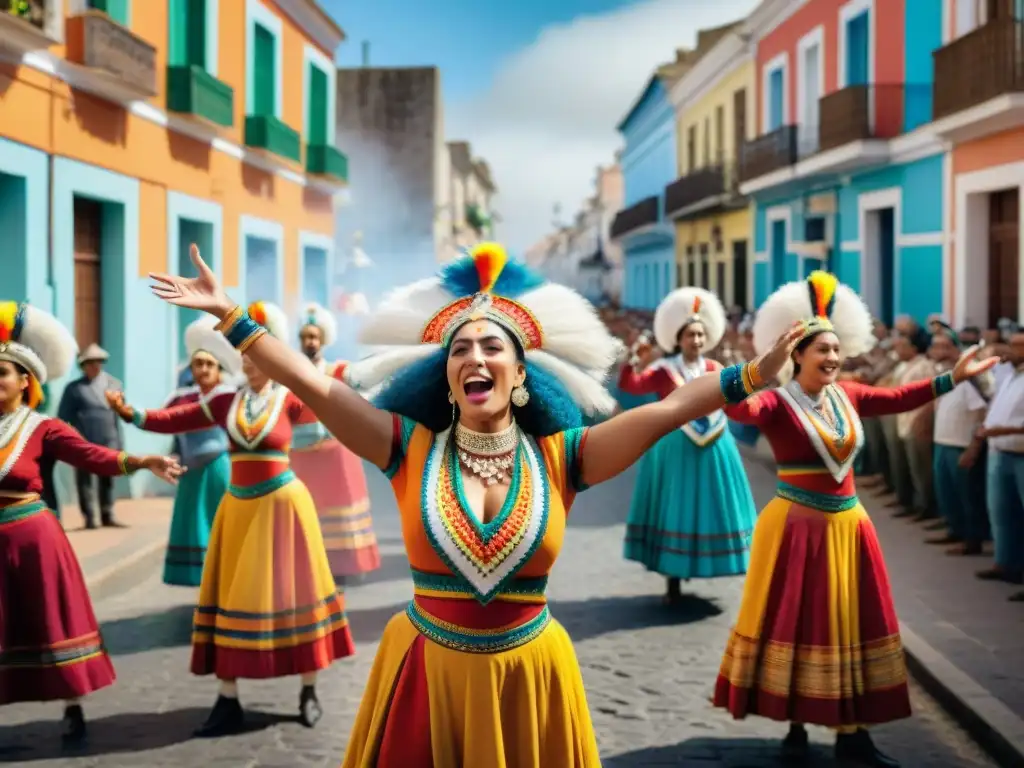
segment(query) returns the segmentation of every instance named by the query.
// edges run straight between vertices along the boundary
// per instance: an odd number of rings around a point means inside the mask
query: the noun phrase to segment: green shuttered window
[[[92,9],[103,11],[112,19],[123,26],[128,26],[128,8],[130,0],[89,0],[88,7]]]
[[[186,66],[193,65],[206,70],[208,63],[206,59],[207,42],[206,15],[206,0],[171,0],[169,22],[170,66]]]
[[[275,55],[276,40],[273,34],[258,23],[255,25],[254,44],[254,64],[253,77],[254,83],[253,114],[257,116],[275,116],[276,88]]]
[[[307,140],[308,144],[314,146],[328,144],[328,76],[318,67],[311,63],[309,74],[308,135]]]

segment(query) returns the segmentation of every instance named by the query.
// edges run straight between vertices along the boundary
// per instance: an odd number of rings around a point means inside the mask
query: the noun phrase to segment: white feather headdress
[[[304,305],[300,317],[300,329],[306,326],[313,326],[319,329],[323,347],[330,347],[337,338],[337,321],[331,312],[319,304],[311,302]]]
[[[257,301],[250,304],[248,308],[248,314],[253,320],[264,327],[274,337],[284,341],[288,341],[289,327],[287,316],[283,310],[273,303],[262,301]]]
[[[704,289],[695,287],[684,287],[671,292],[657,307],[653,322],[655,339],[658,345],[666,352],[671,352],[677,347],[677,338],[683,327],[694,321],[699,321],[704,328],[707,338],[706,347],[709,351],[717,347],[725,333],[727,325],[726,311],[716,295]]]
[[[190,359],[199,353],[204,352],[213,357],[225,372],[233,376],[241,370],[241,356],[224,335],[216,331],[217,319],[210,315],[203,315],[188,326],[185,331],[184,338],[185,347]]]
[[[42,385],[48,381],[62,377],[72,366],[78,351],[78,345],[70,331],[51,314],[25,303],[7,301],[0,303],[0,359],[15,363],[23,367]]]
[[[406,367],[447,345],[455,331],[469,319],[484,318],[494,321],[514,336],[524,351],[527,359],[556,377],[584,412],[591,415],[611,413],[616,403],[602,383],[619,350],[619,342],[612,337],[590,303],[575,291],[546,281],[522,264],[508,259],[504,249],[496,243],[480,243],[460,259],[448,264],[437,277],[422,280],[390,292],[362,328],[360,342],[381,348],[371,356],[350,365],[345,376],[359,389],[372,390]]]
[[[757,311],[753,326],[753,344],[758,355],[768,351],[779,337],[797,322],[803,322],[806,335],[826,330],[834,332],[838,338],[842,357],[855,357],[870,351],[876,343],[873,319],[870,311],[858,294],[850,288],[840,283],[834,275],[816,270],[804,281],[788,283],[774,292]],[[789,378],[791,368],[788,364],[779,378],[784,381]]]

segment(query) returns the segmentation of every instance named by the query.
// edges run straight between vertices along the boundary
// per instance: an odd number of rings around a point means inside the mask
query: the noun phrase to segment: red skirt
[[[79,563],[62,527],[53,514],[40,501],[3,508],[0,512],[0,704],[81,698],[116,681],[113,666],[105,649]]]
[[[880,545],[870,518],[859,503],[850,510],[830,513],[776,497],[761,513],[756,524],[740,613],[726,648],[714,694],[714,705],[728,710],[736,719],[752,714],[776,720],[835,727],[879,724],[911,716],[906,666],[888,578]]]

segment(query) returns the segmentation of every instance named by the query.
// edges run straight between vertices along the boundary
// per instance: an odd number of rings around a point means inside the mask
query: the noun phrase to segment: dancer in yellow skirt
[[[439,276],[393,293],[364,330],[363,342],[390,349],[351,367],[345,377],[364,390],[386,382],[374,405],[337,379],[326,376],[298,352],[270,337],[224,295],[210,269],[193,253],[199,276],[191,279],[156,274],[155,294],[177,305],[208,311],[222,318],[221,328],[259,367],[297,393],[339,441],[386,472],[396,494],[415,586],[413,601],[385,629],[344,760],[345,768],[596,768],[600,763],[578,664],[566,631],[550,617],[545,598],[546,579],[560,550],[567,516],[577,492],[622,472],[666,433],[729,402],[739,402],[783,365],[798,335],[790,331],[760,361],[696,378],[660,402],[633,409],[588,429],[582,426],[583,412],[611,411],[615,404],[601,383],[619,347],[584,299],[567,288],[546,283],[520,264],[508,261],[501,246],[481,243],[472,253],[447,265]]]
[[[963,357],[952,372],[893,390],[836,380],[844,357],[864,354],[874,343],[872,316],[857,294],[826,273],[816,272],[805,281],[782,286],[758,311],[754,329],[754,343],[764,350],[774,334],[800,320],[805,330],[793,354],[793,378],[785,385],[725,410],[730,418],[759,428],[770,442],[778,467],[778,492],[757,519],[741,608],[723,659],[713,701],[739,719],[751,714],[793,723],[783,745],[784,758],[803,761],[809,748],[805,723],[837,728],[836,755],[847,765],[893,768],[899,764],[876,748],[864,727],[910,716],[907,675],[885,563],[871,520],[857,498],[852,466],[864,440],[860,419],[912,410],[951,390],[956,383],[982,373],[995,363],[975,363],[972,351]]]
[[[243,726],[244,714],[238,699],[237,680],[301,675],[302,686],[299,699],[300,718],[307,727],[313,727],[322,715],[315,689],[316,672],[355,652],[340,593],[332,578],[315,508],[308,490],[289,468],[288,449],[294,424],[304,409],[302,402],[245,358],[241,364],[248,383],[237,391],[216,389],[199,401],[165,409],[141,411],[125,404],[121,393],[108,393],[109,403],[126,420],[145,430],[169,434],[189,432],[220,425],[230,438],[231,481],[214,519],[193,623],[191,671],[198,675],[215,674],[221,682],[220,694],[207,720],[196,735],[211,736],[236,731]],[[282,311],[270,303],[256,302],[248,308],[254,329],[270,328],[279,338],[287,338],[287,321]],[[251,340],[228,337],[242,352]]]

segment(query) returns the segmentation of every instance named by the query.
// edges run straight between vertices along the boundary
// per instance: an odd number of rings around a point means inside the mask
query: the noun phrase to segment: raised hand
[[[793,351],[804,335],[804,331],[802,322],[796,322],[791,328],[777,339],[771,349],[756,359],[754,363],[759,376],[764,383],[774,380],[782,369],[790,359]]]
[[[961,355],[952,372],[954,381],[958,383],[971,379],[986,372],[995,366],[999,361],[999,357],[992,357],[982,361],[977,360],[980,347],[976,345],[971,347]]]
[[[170,484],[175,485],[180,475],[186,471],[174,457],[164,456],[145,456],[142,461],[143,467],[159,478]]]
[[[190,258],[197,271],[197,277],[189,278],[161,273],[150,273],[149,277],[155,282],[150,289],[159,298],[172,304],[210,313],[219,318],[223,318],[234,306],[221,287],[215,275],[201,257],[197,246],[193,243],[190,248]]]

